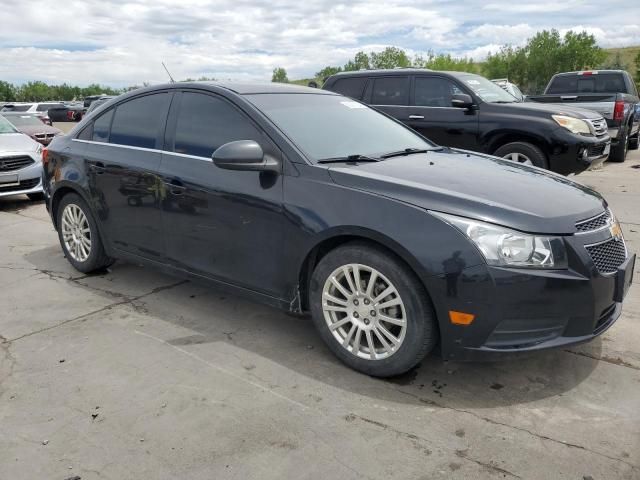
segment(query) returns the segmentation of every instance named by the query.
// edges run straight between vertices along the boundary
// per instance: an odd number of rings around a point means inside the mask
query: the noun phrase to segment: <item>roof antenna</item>
[[[170,79],[171,83],[175,83],[175,81],[165,64],[164,62],[161,62],[164,68]]]

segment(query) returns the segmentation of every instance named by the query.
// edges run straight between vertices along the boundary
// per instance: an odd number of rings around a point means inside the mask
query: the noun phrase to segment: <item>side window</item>
[[[371,103],[374,105],[407,105],[408,103],[409,77],[383,77],[374,79],[373,91]]]
[[[460,94],[464,92],[458,88],[456,84],[449,80],[441,77],[416,77],[414,85],[414,102],[416,106],[441,107],[451,107],[451,99],[453,94]]]
[[[92,124],[89,124],[78,134],[76,138],[82,140],[92,140]]]
[[[92,140],[97,142],[101,142],[105,143],[109,141],[109,131],[114,111],[114,108],[105,113],[95,120],[93,125]]]
[[[228,102],[219,98],[204,94],[189,92],[184,92],[182,97],[176,125],[174,151],[178,153],[210,158],[214,151],[223,144],[238,140],[254,140],[264,146],[262,134],[245,115]]]
[[[367,78],[365,77],[355,77],[353,78],[348,78],[338,79],[335,83],[332,88],[333,91],[352,98],[359,99],[361,98]]]
[[[170,95],[166,93],[158,93],[135,98],[119,105],[116,108],[109,138],[109,143],[146,148],[155,148],[157,138],[161,128],[165,125]]]

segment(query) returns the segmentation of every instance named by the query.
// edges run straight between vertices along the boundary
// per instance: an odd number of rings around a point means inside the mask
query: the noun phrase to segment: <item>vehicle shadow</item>
[[[240,358],[246,371],[253,370],[256,355],[319,382],[375,400],[459,409],[518,405],[564,394],[588,378],[598,364],[597,360],[560,350],[541,352],[530,357],[489,363],[465,363],[445,362],[435,354],[430,355],[416,368],[404,375],[389,379],[377,379],[355,372],[337,360],[320,339],[310,318],[306,316],[293,316],[195,282],[187,282],[158,293],[149,294],[131,302],[142,314],[191,330],[188,335],[165,339],[170,345],[185,346],[225,342],[252,354]],[[133,285],[150,292],[159,284],[171,285],[180,280],[144,268],[118,262],[106,272],[76,280],[68,279],[74,286],[99,294],[114,295],[104,290],[105,279],[118,295]],[[67,262],[62,255],[49,248],[29,253],[24,257],[38,269],[68,272]],[[601,350],[600,338],[592,343],[591,354],[598,358]]]
[[[34,201],[29,199],[24,195],[16,195],[14,196],[9,196],[0,198],[0,212],[5,212],[9,213],[13,212],[17,212],[24,209],[34,205],[44,205],[44,200]]]

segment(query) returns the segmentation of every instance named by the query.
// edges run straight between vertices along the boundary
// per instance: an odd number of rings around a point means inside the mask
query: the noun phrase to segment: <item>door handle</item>
[[[422,115],[409,115],[409,119],[414,120],[420,120],[424,119],[424,116]]]
[[[106,169],[106,168],[102,162],[96,162],[94,163],[89,163],[89,168],[97,174],[101,174],[105,173]]]
[[[186,189],[186,187],[182,185],[177,181],[173,180],[169,182],[164,182],[165,184],[168,188],[170,193],[174,195],[182,195]]]

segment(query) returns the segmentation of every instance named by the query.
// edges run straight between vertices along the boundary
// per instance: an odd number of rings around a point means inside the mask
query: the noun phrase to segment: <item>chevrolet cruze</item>
[[[213,284],[295,313],[309,311],[320,334],[333,353],[351,367],[374,376],[392,376],[409,370],[437,346],[444,359],[465,360],[540,350],[588,341],[607,330],[620,315],[623,298],[631,282],[635,256],[628,252],[618,222],[604,199],[595,191],[552,173],[499,158],[437,146],[395,120],[363,104],[331,92],[286,85],[179,83],[136,90],[100,106],[64,137],[56,138],[43,154],[46,202],[67,260],[77,269],[86,273],[107,267],[116,259],[128,259]]]

